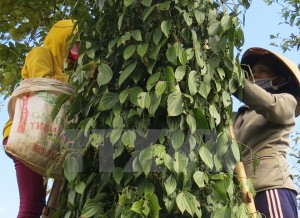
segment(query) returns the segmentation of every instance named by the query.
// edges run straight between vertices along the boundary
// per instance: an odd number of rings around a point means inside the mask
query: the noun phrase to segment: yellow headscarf
[[[68,50],[74,34],[78,31],[77,27],[78,26],[74,27],[75,20],[61,20],[54,24],[45,38],[43,46],[33,49],[27,56],[22,71],[22,76],[24,79],[34,77],[49,77],[60,80],[66,82],[67,79],[65,74],[63,74],[64,61],[68,54]]]

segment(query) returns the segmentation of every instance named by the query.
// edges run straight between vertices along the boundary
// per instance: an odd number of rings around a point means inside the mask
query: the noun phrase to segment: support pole
[[[46,205],[43,210],[42,218],[51,218],[53,215],[55,211],[58,207],[58,203],[60,195],[61,192],[59,191],[61,190],[62,180],[60,179],[55,179],[51,188],[50,194]]]
[[[237,176],[242,188],[243,202],[246,204],[251,218],[256,218],[257,216],[257,211],[255,205],[253,196],[249,190],[249,188],[247,184],[247,177],[244,166],[243,162],[238,162],[235,168],[235,172]],[[236,140],[232,125],[231,127],[230,125],[230,133],[233,140]]]

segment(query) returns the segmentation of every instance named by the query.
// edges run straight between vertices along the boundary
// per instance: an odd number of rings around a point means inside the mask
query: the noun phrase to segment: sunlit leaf
[[[168,37],[169,37],[170,31],[172,27],[172,22],[170,21],[163,21],[161,24],[161,29],[165,36]]]
[[[167,104],[168,102],[168,115],[171,116],[177,116],[181,114],[182,114],[183,110],[183,106],[182,95],[179,91],[173,91],[168,97]]]
[[[212,169],[214,165],[213,161],[213,157],[211,153],[205,146],[201,146],[200,151],[199,149],[199,154],[204,163],[206,164],[209,169]]]

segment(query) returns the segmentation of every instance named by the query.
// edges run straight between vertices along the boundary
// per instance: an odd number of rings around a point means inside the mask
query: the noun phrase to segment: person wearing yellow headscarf
[[[41,47],[37,47],[30,51],[26,57],[24,65],[21,72],[22,78],[23,79],[38,77],[57,79],[58,80],[67,83],[68,79],[67,75],[64,72],[64,63],[66,60],[75,62],[78,57],[76,53],[77,44],[69,51],[70,44],[77,31],[77,27],[74,20],[61,20],[54,24],[48,33]],[[18,218],[26,218],[24,217],[38,218],[41,216],[43,208],[45,204],[46,190],[43,179],[43,176],[36,173],[19,161],[8,154],[14,161],[15,165],[18,184],[20,197],[20,204]],[[3,132],[3,144],[6,145],[11,128],[12,122],[11,120],[5,124]]]

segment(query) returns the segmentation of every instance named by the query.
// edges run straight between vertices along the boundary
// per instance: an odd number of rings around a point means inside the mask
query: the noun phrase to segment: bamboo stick
[[[256,218],[257,216],[257,211],[255,205],[253,196],[249,190],[249,188],[247,184],[247,177],[244,166],[243,162],[238,162],[235,168],[235,172],[237,176],[242,188],[243,202],[246,204],[251,218]],[[230,133],[233,140],[237,139],[235,137],[235,136],[232,125],[231,127],[230,125]]]

